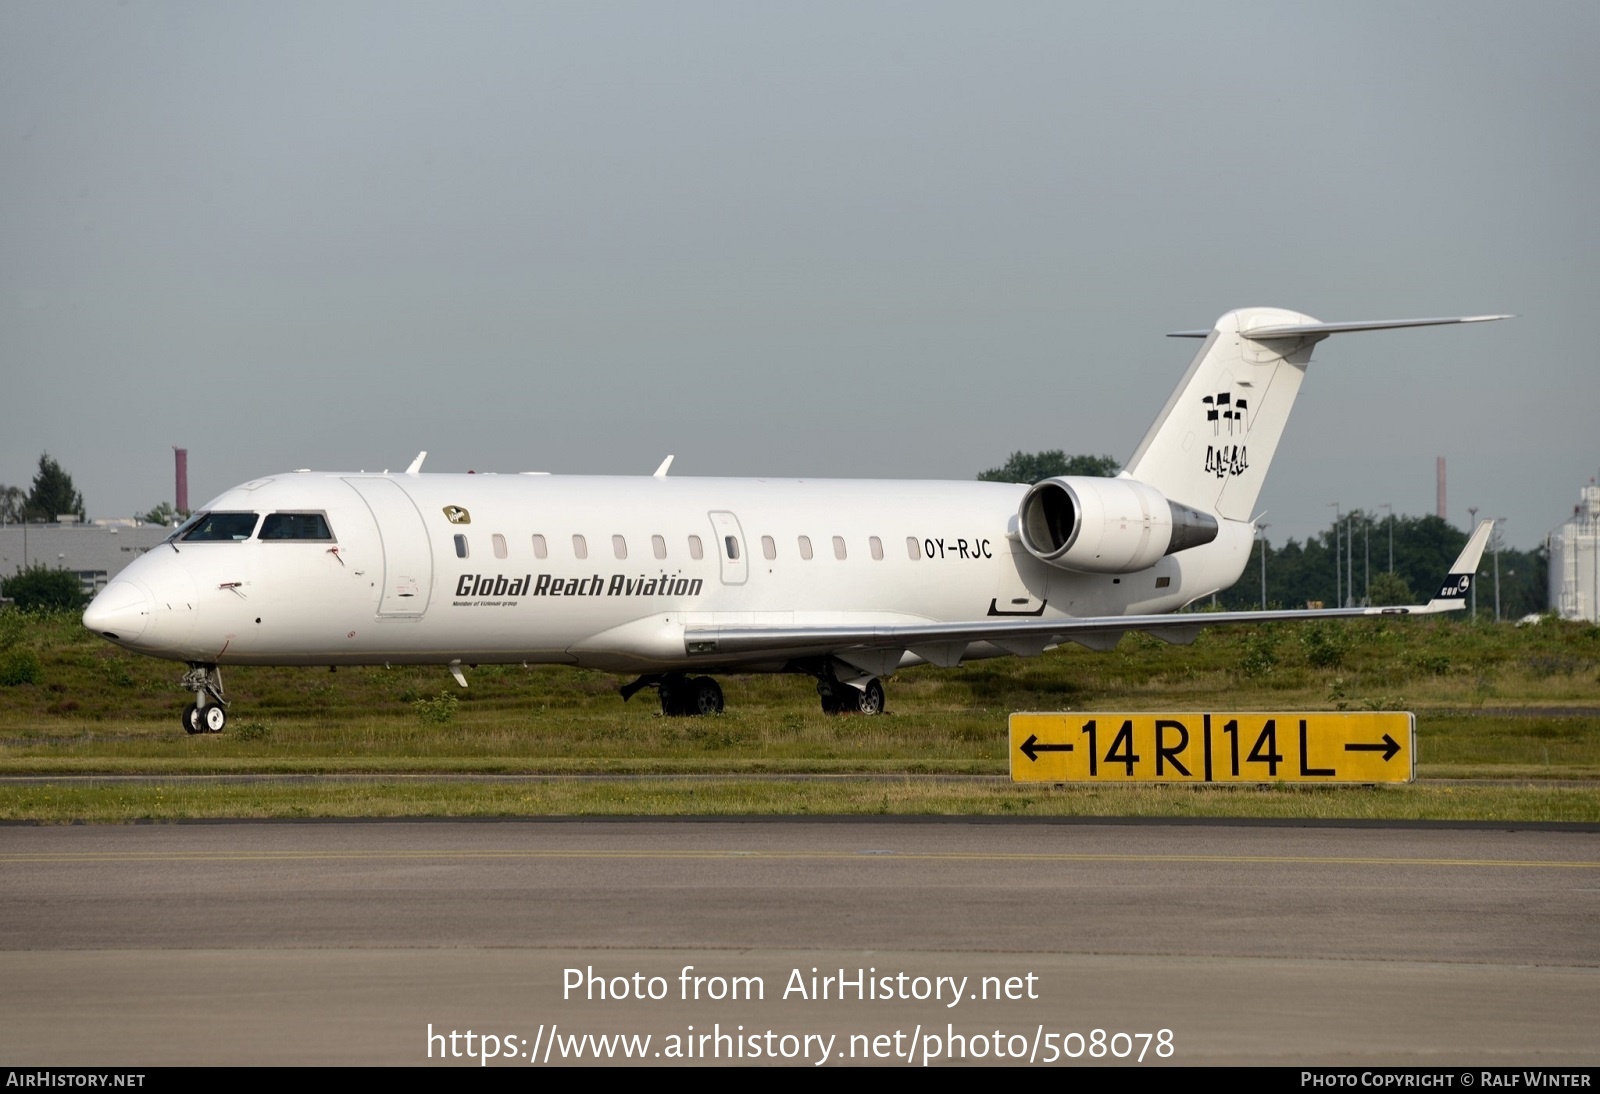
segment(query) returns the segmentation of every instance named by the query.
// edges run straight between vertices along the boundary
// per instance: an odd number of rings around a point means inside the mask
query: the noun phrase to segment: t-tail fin
[[[1494,522],[1487,520],[1479,523],[1439,588],[1423,610],[1428,613],[1461,609],[1466,606],[1473,581],[1480,564],[1482,556],[1493,530]]]
[[[1314,345],[1333,333],[1476,322],[1510,317],[1499,315],[1324,324],[1300,313],[1274,308],[1244,308],[1224,314],[1210,331],[1176,331],[1173,336],[1205,339],[1184,377],[1127,464],[1125,474],[1156,487],[1170,499],[1238,521],[1249,520],[1300,387]]]

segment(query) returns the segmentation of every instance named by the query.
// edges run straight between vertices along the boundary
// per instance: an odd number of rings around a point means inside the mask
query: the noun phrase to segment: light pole
[[[1257,530],[1261,544],[1261,609],[1265,612],[1267,605],[1266,561],[1268,544],[1265,532],[1269,525],[1262,523],[1257,525]]]
[[[1471,617],[1475,622],[1476,616],[1476,573],[1470,585],[1471,609]],[[1476,514],[1478,507],[1472,505],[1468,508],[1469,516],[1469,536],[1476,526]]]
[[[1355,510],[1346,516],[1345,541],[1346,579],[1345,586],[1346,602],[1340,606],[1347,607],[1354,605],[1353,580],[1353,518]]]
[[[1393,559],[1393,507],[1391,503],[1382,503],[1379,507],[1388,510],[1387,522],[1388,526],[1388,572],[1392,574],[1394,570]]]
[[[1495,621],[1500,623],[1501,617],[1500,584],[1500,575],[1498,561],[1499,552],[1501,547],[1499,525],[1507,519],[1503,516],[1494,518],[1495,522],[1492,541],[1494,562],[1495,614]]]
[[[1363,510],[1364,552],[1364,602],[1370,605],[1370,520]]]
[[[1339,552],[1339,532],[1341,517],[1340,506],[1339,502],[1328,503],[1335,508],[1335,519],[1333,528],[1335,535],[1335,562],[1336,594],[1334,606],[1338,607],[1342,606],[1341,571],[1341,560]]]

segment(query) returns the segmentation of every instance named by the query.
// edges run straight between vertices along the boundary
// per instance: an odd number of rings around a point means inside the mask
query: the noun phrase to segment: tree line
[[[87,520],[86,506],[70,475],[47,452],[42,454],[30,488],[0,484],[0,524],[52,523],[63,517],[72,517],[81,522]],[[42,562],[8,575],[0,575],[0,598],[11,601],[22,610],[73,610],[81,608],[88,599],[74,571],[50,568]],[[150,523],[169,524],[175,517],[171,504],[163,502],[141,518]]]
[[[0,524],[37,523],[54,523],[62,516],[74,517],[81,522],[87,520],[83,496],[74,486],[71,476],[47,452],[42,454],[30,489],[25,490],[19,486],[0,484]],[[171,503],[163,501],[136,518],[146,523],[168,525],[188,517],[190,512],[176,510]]]
[[[56,460],[45,453],[41,455],[31,489],[25,491],[19,486],[0,485],[0,523],[52,523],[62,516],[70,516],[82,521],[87,519],[83,497],[75,488],[71,478]]]

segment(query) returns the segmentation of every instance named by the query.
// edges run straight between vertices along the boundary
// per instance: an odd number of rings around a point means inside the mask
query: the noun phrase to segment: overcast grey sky
[[[1247,304],[1291,307],[1327,321],[1515,311],[1517,320],[1475,327],[1346,335],[1322,344],[1262,498],[1274,543],[1326,527],[1333,503],[1433,512],[1435,456],[1448,457],[1450,517],[1505,515],[1507,542],[1529,547],[1563,519],[1600,463],[1594,317],[1600,260],[1600,5],[1592,3],[1081,4],[1051,3],[96,3],[0,1],[0,482],[27,484],[44,449],[69,469],[95,516],[127,515],[172,497],[172,445],[188,447],[195,504],[239,481],[286,468],[399,469],[426,447],[429,470],[649,473],[671,451],[676,474],[968,478],[1020,447],[1129,456],[1196,348],[1162,336]]]

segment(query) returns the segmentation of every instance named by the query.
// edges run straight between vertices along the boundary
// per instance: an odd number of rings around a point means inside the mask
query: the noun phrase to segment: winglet
[[[1495,524],[1491,519],[1479,523],[1463,550],[1451,567],[1449,573],[1434,596],[1418,614],[1462,609],[1465,605],[1484,550]]]
[[[653,477],[666,478],[669,468],[675,457],[669,454],[662,462],[653,474]]]
[[[420,474],[421,467],[427,455],[427,450],[422,450],[407,468],[405,474],[412,476],[416,476]]]

